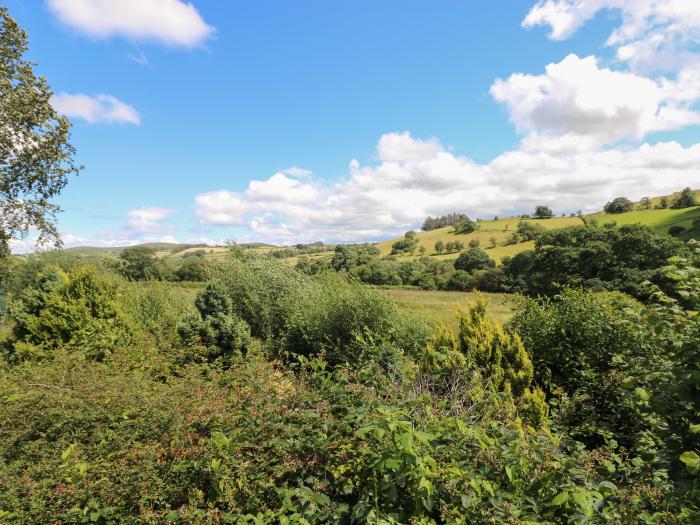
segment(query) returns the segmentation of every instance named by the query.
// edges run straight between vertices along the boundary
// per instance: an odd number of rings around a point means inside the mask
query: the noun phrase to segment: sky
[[[261,241],[279,244],[369,241],[391,237],[420,226],[424,218],[455,211],[482,218],[531,212],[536,205],[548,205],[557,213],[596,210],[616,195],[637,199],[700,186],[700,0],[235,0],[0,0],[29,35],[29,57],[54,90],[53,106],[73,123],[71,140],[83,169],[56,201],[64,210],[57,220],[65,245],[121,246],[144,242],[220,243]],[[16,253],[33,249],[33,236],[12,244]]]

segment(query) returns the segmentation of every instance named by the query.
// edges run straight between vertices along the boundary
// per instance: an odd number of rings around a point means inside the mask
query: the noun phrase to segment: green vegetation
[[[28,48],[27,35],[9,15],[7,8],[0,6],[0,123],[0,246],[0,257],[9,254],[9,240],[25,238],[31,230],[38,230],[40,243],[52,242],[58,246],[61,242],[53,219],[60,209],[49,201],[65,187],[69,176],[77,174],[80,169],[73,162],[74,150],[69,141],[70,125],[68,119],[59,115],[50,104],[51,91],[45,79],[34,74],[32,63],[23,58]]]
[[[506,296],[478,297],[452,318],[452,328],[425,322],[411,312],[435,311],[433,305],[459,302],[464,294],[410,290],[374,290],[334,272],[309,277],[274,257],[234,247],[222,262],[213,266],[207,286],[157,281],[128,281],[109,260],[54,254],[2,260],[5,333],[0,371],[0,520],[9,523],[353,523],[673,523],[695,523],[700,515],[698,492],[698,361],[700,270],[688,260],[674,259],[660,287],[649,287],[646,305],[618,293],[570,290],[557,297],[521,300],[507,325],[492,321],[490,311],[508,317]],[[387,293],[406,304],[398,308]]]

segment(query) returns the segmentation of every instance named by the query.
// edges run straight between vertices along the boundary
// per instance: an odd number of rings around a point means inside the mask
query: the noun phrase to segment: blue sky
[[[58,222],[67,244],[120,245],[144,241],[219,242],[229,238],[277,242],[374,240],[418,226],[425,215],[459,211],[475,216],[506,215],[531,209],[535,203],[550,204],[558,213],[596,208],[618,193],[636,198],[700,184],[697,102],[700,98],[700,69],[696,55],[700,23],[700,7],[674,7],[672,0],[659,0],[651,12],[644,0],[568,0],[398,1],[259,0],[228,2],[201,0],[7,0],[3,2],[30,35],[30,56],[57,94],[54,105],[74,122],[73,141],[85,170],[70,183],[57,202],[65,209]]]

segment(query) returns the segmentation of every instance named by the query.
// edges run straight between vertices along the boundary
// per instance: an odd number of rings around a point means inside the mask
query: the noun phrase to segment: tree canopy
[[[0,8],[0,123],[0,222],[0,256],[7,255],[9,251],[9,242],[14,239],[26,238],[30,231],[36,229],[39,233],[39,243],[53,242],[58,245],[60,240],[54,221],[55,215],[61,209],[49,200],[57,196],[67,183],[69,175],[77,174],[80,169],[74,162],[75,151],[69,140],[70,122],[58,114],[50,104],[52,93],[45,79],[34,74],[33,64],[24,58],[28,45],[27,33],[10,17],[7,8]]]

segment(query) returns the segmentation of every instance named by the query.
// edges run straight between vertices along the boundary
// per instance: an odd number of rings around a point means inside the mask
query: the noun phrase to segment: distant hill
[[[426,247],[425,255],[445,260],[455,259],[459,253],[435,254],[434,244],[439,240],[445,243],[460,240],[467,246],[470,240],[477,240],[492,258],[498,262],[504,257],[511,256],[534,247],[533,241],[509,245],[506,241],[516,229],[518,223],[522,220],[539,224],[548,229],[552,229],[582,224],[582,218],[569,216],[546,219],[531,219],[509,218],[479,221],[479,229],[471,234],[461,235],[453,233],[453,227],[448,227],[427,231],[417,231],[418,245]],[[619,225],[639,223],[649,226],[660,232],[667,232],[670,227],[677,225],[687,228],[678,237],[683,240],[700,239],[700,227],[692,227],[693,220],[700,217],[700,206],[681,209],[655,209],[665,196],[657,196],[649,199],[647,210],[641,202],[634,203],[633,211],[619,214],[608,214],[601,211],[587,215],[584,219],[593,219],[602,224],[615,223]],[[222,258],[229,248],[225,246],[213,246],[190,244],[162,243],[146,243],[138,246],[145,246],[154,250],[160,259],[181,259],[189,254],[199,252],[206,258]],[[99,255],[117,257],[125,247],[100,247],[82,246],[65,249],[69,252],[89,256]],[[257,242],[241,244],[240,246],[265,252],[281,247],[270,244]],[[394,238],[377,243],[381,255],[390,255],[391,245],[400,238]],[[312,259],[328,259],[333,255],[332,250],[307,255]],[[417,249],[414,255],[404,255],[396,256],[403,260],[416,259],[419,255]],[[295,264],[299,257],[292,257],[285,259],[291,264]],[[700,190],[695,190],[696,198],[700,203]],[[671,202],[674,195],[666,195],[666,199]],[[491,238],[495,240],[496,245],[492,247]]]
[[[512,233],[516,231],[517,225],[523,219],[517,218],[502,218],[504,219],[479,221],[479,229],[469,234],[455,234],[452,227],[447,227],[425,232],[421,231],[415,233],[420,245],[426,248],[425,255],[445,260],[455,259],[460,254],[456,252],[447,254],[436,254],[434,247],[437,241],[441,241],[445,244],[452,241],[462,241],[466,247],[471,240],[478,240],[481,248],[485,249],[491,258],[499,262],[504,256],[511,256],[527,249],[532,249],[535,243],[531,241],[507,246],[506,242]],[[529,219],[525,221],[539,224],[548,229],[552,229],[582,224],[581,217],[554,217],[549,219]],[[381,255],[390,255],[392,244],[398,240],[397,238],[384,241],[377,244]],[[418,251],[413,256],[405,255],[397,256],[403,259],[410,259],[418,257]],[[491,248],[491,238],[495,238],[496,246]]]
[[[522,251],[534,248],[534,241],[510,245],[504,244],[512,232],[516,230],[518,222],[522,220],[539,224],[548,229],[553,229],[584,223],[580,217],[554,217],[549,219],[531,219],[509,218],[479,221],[480,228],[471,234],[462,235],[454,234],[452,226],[429,231],[417,231],[416,236],[420,245],[426,248],[425,255],[447,260],[454,259],[460,254],[456,253],[437,255],[434,249],[435,244],[439,239],[445,243],[459,239],[466,245],[472,240],[476,239],[492,258],[498,262],[505,256],[512,256]],[[667,232],[671,226],[679,225],[687,229],[678,236],[681,240],[700,239],[700,227],[692,227],[693,220],[700,217],[700,206],[681,209],[653,209],[660,203],[663,196],[657,196],[649,199],[650,209],[644,209],[641,202],[634,203],[634,210],[619,214],[611,214],[600,212],[586,215],[584,219],[593,219],[602,224],[615,223],[619,225],[641,223],[661,232]],[[377,244],[382,255],[390,255],[392,244],[401,237],[380,242]],[[417,249],[414,255],[399,255],[400,260],[416,259],[419,255]],[[695,190],[696,198],[700,204],[700,190]],[[496,246],[491,248],[490,238],[495,238]],[[669,195],[665,198],[671,201],[674,195]]]
[[[110,247],[101,247],[83,246],[68,248],[64,250],[67,252],[87,256],[95,256],[118,257],[122,250],[136,246],[147,247],[155,251],[158,258],[165,259],[176,259],[181,258],[190,253],[197,252],[201,252],[203,256],[214,258],[223,256],[228,250],[228,246],[212,246],[201,244],[156,243],[145,243],[132,246]],[[261,250],[268,250],[276,248],[274,245],[263,243],[246,243],[239,245],[246,248]]]

